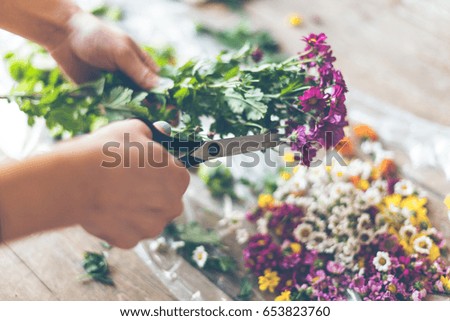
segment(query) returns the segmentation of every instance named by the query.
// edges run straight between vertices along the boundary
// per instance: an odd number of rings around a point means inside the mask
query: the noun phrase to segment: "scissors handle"
[[[159,130],[153,123],[146,119],[142,118],[137,118],[144,122],[152,132],[152,140],[162,145],[166,149],[170,152],[185,153],[182,157],[177,159],[187,168],[189,168],[200,164],[204,162],[204,160],[191,156],[191,152],[198,148],[204,144],[204,142],[198,141],[183,141],[179,139],[168,135]]]

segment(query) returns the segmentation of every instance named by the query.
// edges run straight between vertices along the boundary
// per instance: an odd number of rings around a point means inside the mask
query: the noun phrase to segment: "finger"
[[[148,90],[152,88],[158,84],[159,78],[152,69],[147,66],[132,47],[133,46],[128,46],[123,49],[119,50],[116,57],[116,63],[119,69],[121,70],[129,77],[138,85],[143,88]]]
[[[159,73],[160,69],[160,68],[149,54],[146,52],[135,43],[133,41],[133,46],[136,52],[142,61],[155,73]]]

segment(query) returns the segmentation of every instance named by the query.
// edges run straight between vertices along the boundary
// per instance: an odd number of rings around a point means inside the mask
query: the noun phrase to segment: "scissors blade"
[[[205,161],[218,158],[259,151],[278,146],[282,143],[280,134],[272,133],[266,133],[268,134],[255,135],[238,137],[206,142],[192,153],[190,156]]]

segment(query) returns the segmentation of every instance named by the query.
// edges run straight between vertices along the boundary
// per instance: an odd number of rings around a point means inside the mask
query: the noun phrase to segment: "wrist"
[[[42,40],[37,42],[40,44],[48,51],[51,52],[67,41],[70,37],[74,30],[72,21],[80,16],[88,13],[84,12],[81,8],[73,4],[62,6],[61,10],[56,10],[56,12],[61,12],[57,16],[52,22],[53,26],[52,31],[48,35],[44,35]]]
[[[1,168],[0,185],[0,217],[3,241],[17,238],[41,231],[68,226],[76,223],[75,215],[77,195],[71,191],[71,168],[65,166],[64,157],[56,153],[37,157],[7,165]]]

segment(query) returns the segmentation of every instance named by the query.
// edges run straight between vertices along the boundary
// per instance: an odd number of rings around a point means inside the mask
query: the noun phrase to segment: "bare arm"
[[[121,70],[143,88],[149,89],[155,85],[158,79],[157,74],[158,68],[153,61],[131,38],[121,30],[102,21],[90,14],[81,10],[76,4],[69,0],[1,0],[0,5],[0,28],[4,29],[38,43],[46,48],[68,76],[76,82],[80,83],[95,79],[101,70],[113,71]]]

